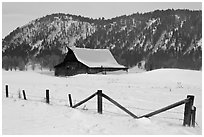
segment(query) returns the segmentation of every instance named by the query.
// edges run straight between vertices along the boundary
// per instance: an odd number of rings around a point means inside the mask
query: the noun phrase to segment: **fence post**
[[[186,125],[190,126],[191,124],[191,112],[194,100],[194,96],[190,95],[187,95],[187,98],[189,98],[189,100],[185,105],[184,113],[184,117],[183,126],[187,126]]]
[[[49,103],[49,89],[46,89],[46,103],[50,104]]]
[[[71,94],[68,94],[69,99],[70,107],[72,107],[72,101]]]
[[[6,85],[6,97],[8,98],[9,97],[8,92],[8,85]]]
[[[192,126],[195,127],[195,123],[196,111],[196,107],[194,105],[192,108]]]
[[[23,90],[22,90],[24,98],[24,100],[27,100],[26,97],[25,91]]]
[[[102,90],[98,90],[97,95],[98,93],[98,113],[102,114]]]

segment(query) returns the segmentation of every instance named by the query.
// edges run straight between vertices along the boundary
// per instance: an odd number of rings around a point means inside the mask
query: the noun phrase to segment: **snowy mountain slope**
[[[31,71],[23,72],[18,71],[14,72],[10,71],[3,71],[2,76],[2,90],[5,91],[5,84],[9,84],[9,90],[11,98],[5,98],[5,93],[3,92],[2,103],[2,133],[5,134],[119,134],[202,134],[202,81],[201,71],[184,70],[174,69],[161,69],[149,72],[102,75],[90,75],[84,74],[71,77],[55,77],[51,74],[46,72],[35,72]],[[197,108],[196,123],[197,123],[195,128],[189,127],[183,127],[182,124],[184,105],[160,114],[149,119],[134,119],[103,98],[103,115],[97,114],[96,105],[97,98],[94,98],[78,108],[74,109],[68,107],[67,94],[71,93],[74,104],[87,97],[97,91],[98,89],[102,89],[104,93],[112,98],[124,106],[135,114],[139,116],[160,108],[169,105],[185,98],[189,94],[195,95],[195,100],[194,104]],[[19,99],[17,94],[19,89],[24,89],[26,92],[28,100],[26,101]],[[45,88],[50,90],[51,105],[45,104]]]
[[[66,46],[74,46],[84,48],[95,48],[102,49],[106,48],[110,49],[117,61],[122,65],[129,67],[135,66],[142,61],[145,61],[145,70],[164,68],[172,68],[193,69],[200,70],[202,65],[202,11],[178,10],[169,9],[164,11],[160,10],[144,13],[137,13],[127,16],[125,15],[106,20],[104,19],[93,19],[84,17],[61,13],[49,15],[43,17],[32,21],[24,26],[18,28],[12,32],[2,40],[2,52],[3,57],[23,57],[26,65],[31,59],[45,67],[51,66],[41,63],[45,60],[47,61],[53,55],[63,58],[67,50]],[[57,60],[58,64],[61,60]]]
[[[59,14],[61,13],[57,14],[48,15],[44,17],[37,19],[36,19],[25,25],[21,27],[19,27],[4,38],[3,43],[3,52],[12,55],[19,56],[20,53],[24,52],[25,47],[29,48],[29,52],[25,53],[24,57],[33,56],[37,57],[42,56],[42,55],[45,51],[46,50],[50,51],[55,50],[55,54],[58,52],[62,53],[59,55],[67,53],[66,52],[66,46],[73,46],[76,41],[76,40],[83,39],[95,32],[95,26],[89,22],[85,22],[78,17],[77,17],[73,15],[65,14]],[[17,50],[18,52],[16,53],[12,50]],[[40,40],[41,44],[37,44]]]

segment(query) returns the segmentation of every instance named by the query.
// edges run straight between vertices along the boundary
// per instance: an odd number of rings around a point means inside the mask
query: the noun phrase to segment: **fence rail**
[[[127,113],[134,118],[138,118],[136,119],[140,118],[134,114],[121,105],[106,95],[104,94],[101,95],[108,100],[121,109]]]
[[[193,106],[194,100],[194,96],[192,95],[187,95],[187,98],[172,104],[154,111],[144,115],[140,116],[138,116],[133,113],[117,102],[102,92],[102,90],[98,90],[98,91],[78,103],[74,105],[73,106],[72,101],[71,94],[68,94],[69,105],[71,108],[75,108],[79,106],[88,101],[94,97],[97,96],[97,110],[99,114],[102,114],[103,112],[103,98],[104,98],[109,101],[113,104],[121,109],[134,118],[138,119],[141,118],[146,117],[148,118],[161,113],[168,110],[172,109],[181,105],[185,104],[184,113],[183,126],[191,126],[191,124],[194,128],[196,123],[195,121],[196,115],[196,108],[197,107]],[[46,99],[45,101],[48,105],[50,102],[49,89],[46,89],[45,99]],[[10,95],[8,94],[12,95],[10,92],[9,94],[8,86],[7,84],[6,87],[6,98],[10,97],[8,96]],[[28,100],[27,99],[25,90],[22,90],[23,94],[24,100]],[[57,100],[63,100],[61,99],[54,99]],[[32,97],[36,97],[38,96],[34,96]],[[149,110],[151,109],[147,109],[145,110]],[[30,94],[29,96],[31,96]],[[39,96],[38,98],[40,98]],[[20,92],[19,93],[20,95]]]
[[[170,105],[157,110],[147,114],[141,116],[138,118],[146,117],[147,117],[147,118],[155,115],[163,112],[168,110],[179,106],[188,102],[189,102],[189,98],[183,100]]]
[[[87,98],[78,103],[71,107],[74,108],[75,108],[86,102],[91,99],[98,94],[97,93],[97,92],[93,94]]]

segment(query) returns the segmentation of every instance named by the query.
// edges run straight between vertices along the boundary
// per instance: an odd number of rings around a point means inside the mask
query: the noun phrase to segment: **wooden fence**
[[[196,108],[197,107],[193,106],[194,98],[194,96],[190,95],[188,95],[186,99],[179,101],[170,105],[157,110],[147,114],[140,116],[138,116],[131,112],[114,100],[108,96],[106,94],[102,93],[102,90],[98,90],[98,91],[87,98],[81,101],[75,105],[73,107],[70,103],[70,107],[75,108],[81,105],[91,99],[97,95],[97,110],[99,114],[102,114],[103,111],[102,106],[102,97],[103,97],[121,109],[127,113],[134,118],[138,119],[141,118],[145,117],[148,118],[163,112],[174,108],[179,106],[185,104],[184,115],[183,126],[191,126],[195,127],[195,120],[196,112]],[[70,102],[72,102],[71,99]]]
[[[138,119],[141,118],[145,117],[148,118],[173,108],[177,107],[181,105],[185,104],[183,126],[191,126],[195,127],[196,109],[196,108],[197,107],[193,106],[194,100],[194,96],[192,95],[187,95],[187,98],[172,104],[157,110],[141,116],[138,116],[131,112],[123,106],[102,92],[102,90],[99,90],[93,94],[85,99],[74,105],[72,103],[72,99],[71,94],[68,94],[68,98],[70,107],[75,108],[79,106],[88,101],[94,97],[97,96],[97,110],[99,114],[102,114],[103,112],[102,104],[103,104],[102,98],[104,98],[109,101],[134,118]],[[50,90],[46,89],[45,100],[46,98],[46,103],[49,104],[50,102],[49,91]],[[6,96],[8,99],[9,95],[8,84],[7,86],[6,84]],[[25,100],[27,100],[25,90],[22,90],[23,94]]]

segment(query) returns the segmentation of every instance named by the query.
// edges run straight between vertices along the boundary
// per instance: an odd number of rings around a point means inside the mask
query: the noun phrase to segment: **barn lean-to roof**
[[[91,68],[102,68],[100,67],[109,68],[115,68],[126,69],[126,67],[117,63],[117,62],[111,53],[108,49],[95,49],[81,48],[71,47],[73,48],[69,48],[69,50],[73,51],[74,54],[77,60],[87,66]],[[65,59],[66,60],[67,56]],[[69,51],[68,53],[70,53]]]

